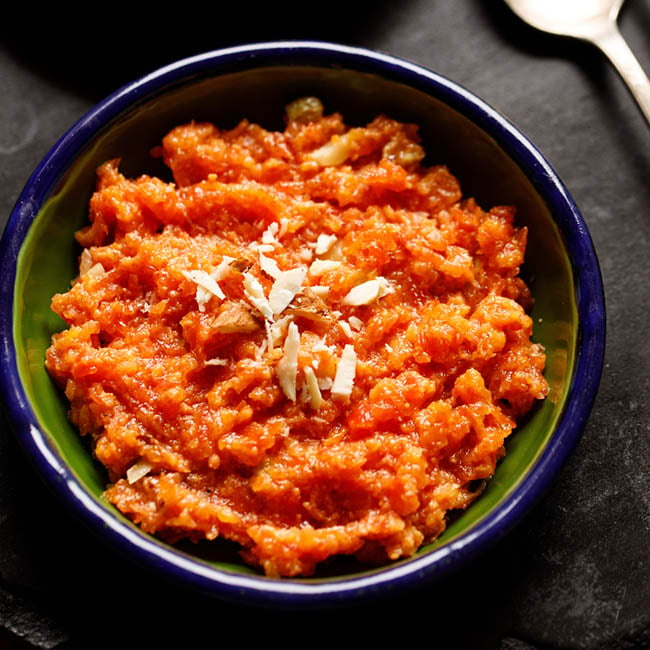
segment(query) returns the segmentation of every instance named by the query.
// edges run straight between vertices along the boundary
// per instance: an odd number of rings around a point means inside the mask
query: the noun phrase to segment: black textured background
[[[404,0],[400,2],[277,2],[260,4],[212,2],[207,9],[191,4],[138,11],[136,3],[121,9],[107,3],[67,15],[59,3],[49,3],[49,16],[30,3],[17,4],[0,25],[0,228],[34,167],[64,129],[117,86],[176,58],[225,45],[282,38],[315,38],[366,46],[409,58],[466,86],[512,119],[539,147],[564,180],[589,226],[602,264],[608,308],[608,347],[601,389],[587,430],[551,492],[516,530],[485,555],[452,576],[408,596],[366,607],[316,613],[239,610],[169,589],[104,546],[62,510],[27,463],[5,423],[0,425],[0,647],[69,650],[101,648],[150,648],[185,639],[181,648],[278,643],[290,648],[332,643],[350,648],[353,641],[368,647],[390,639],[436,648],[516,649],[555,648],[649,648],[650,644],[650,402],[648,323],[650,210],[650,132],[615,72],[592,46],[540,35],[520,24],[498,0]],[[650,3],[646,0],[627,0],[619,25],[645,68],[650,70]]]

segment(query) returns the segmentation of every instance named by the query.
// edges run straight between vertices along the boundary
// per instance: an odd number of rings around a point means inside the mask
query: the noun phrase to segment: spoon
[[[570,37],[589,42],[598,47],[611,62],[626,84],[645,118],[650,124],[650,81],[637,59],[619,31],[617,22],[619,12],[624,0],[504,0],[510,8],[520,19],[537,29],[557,35]]]

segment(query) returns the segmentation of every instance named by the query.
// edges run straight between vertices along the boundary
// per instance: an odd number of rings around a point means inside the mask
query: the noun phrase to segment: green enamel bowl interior
[[[364,123],[380,112],[421,125],[421,134],[431,163],[445,163],[459,178],[466,196],[474,196],[484,208],[503,203],[518,205],[518,225],[529,228],[527,260],[523,272],[536,300],[532,312],[535,326],[534,339],[544,345],[548,356],[546,375],[552,391],[546,400],[537,407],[508,440],[507,453],[483,493],[473,505],[451,521],[446,531],[435,543],[420,550],[420,557],[470,531],[523,482],[554,434],[554,428],[563,411],[576,357],[577,314],[574,281],[564,241],[547,207],[531,183],[501,148],[477,126],[438,100],[418,90],[363,72],[313,67],[292,67],[290,71],[281,66],[197,79],[169,88],[121,114],[80,151],[76,160],[62,174],[33,223],[20,251],[16,279],[13,327],[20,380],[52,453],[59,455],[88,494],[101,502],[106,476],[66,417],[66,403],[44,370],[44,355],[52,334],[65,326],[50,310],[51,296],[68,288],[75,273],[77,253],[73,235],[86,221],[88,199],[94,189],[96,167],[107,159],[120,157],[125,174],[165,173],[148,154],[169,128],[184,121],[208,119],[227,129],[244,117],[270,128],[282,128],[283,106],[296,97],[307,94],[320,96],[328,111],[340,111],[349,123]],[[229,556],[202,561],[228,571],[252,572]],[[337,580],[335,575],[313,577],[313,581]]]

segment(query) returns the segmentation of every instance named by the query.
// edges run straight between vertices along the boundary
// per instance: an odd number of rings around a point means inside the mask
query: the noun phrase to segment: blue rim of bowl
[[[202,593],[249,605],[329,606],[392,593],[444,575],[467,562],[508,533],[540,499],[583,434],[598,388],[603,366],[605,342],[605,302],[600,269],[589,231],[574,201],[544,156],[508,119],[461,86],[419,65],[392,55],[357,47],[317,41],[278,41],[231,47],[207,52],[179,60],[118,89],[85,114],[60,137],[29,178],[12,211],[0,244],[3,272],[0,276],[0,337],[1,382],[6,412],[24,450],[44,479],[84,521],[136,561]],[[271,64],[340,67],[376,74],[408,85],[440,99],[483,129],[520,167],[546,201],[566,241],[574,276],[580,330],[573,379],[556,431],[526,477],[499,506],[470,529],[447,544],[412,559],[368,574],[317,581],[275,580],[218,569],[164,545],[115,518],[88,493],[49,445],[23,390],[13,352],[13,313],[15,269],[22,242],[42,203],[87,140],[124,111],[169,86],[209,74],[216,75]]]

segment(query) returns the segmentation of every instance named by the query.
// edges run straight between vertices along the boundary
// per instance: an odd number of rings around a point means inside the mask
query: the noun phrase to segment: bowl
[[[599,383],[603,363],[605,309],[599,265],[586,224],[560,179],[536,146],[505,117],[460,85],[409,61],[363,49],[322,42],[271,42],[211,51],[170,64],[117,90],[76,122],[55,143],[28,180],[11,213],[1,242],[0,319],[3,403],[13,430],[36,471],[71,510],[106,542],[141,565],[189,589],[242,604],[288,606],[321,606],[348,603],[379,595],[391,595],[450,573],[506,535],[538,501],[558,474],[583,432]],[[442,535],[410,558],[376,568],[349,567],[340,573],[297,579],[269,579],[231,558],[210,557],[188,548],[171,546],[140,531],[101,497],[107,478],[67,419],[65,402],[43,367],[44,355],[52,334],[63,326],[49,308],[52,295],[67,288],[77,272],[73,233],[85,223],[87,203],[95,185],[95,169],[105,160],[121,156],[124,174],[155,173],[149,151],[171,127],[191,119],[207,119],[227,128],[245,117],[268,128],[281,127],[284,105],[303,95],[316,95],[353,124],[368,121],[380,112],[420,125],[424,146],[459,178],[465,194],[476,197],[480,205],[511,203],[518,205],[518,223],[529,228],[527,259],[522,271],[534,295],[535,339],[546,348],[549,394],[507,441],[507,452],[481,496],[449,524]]]

